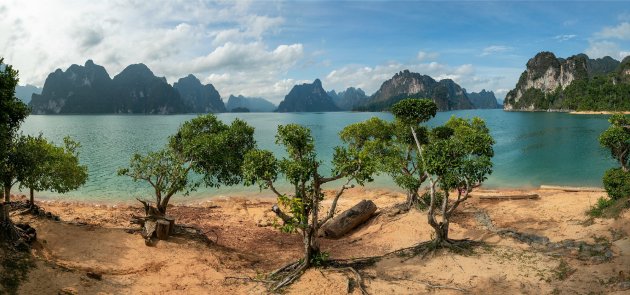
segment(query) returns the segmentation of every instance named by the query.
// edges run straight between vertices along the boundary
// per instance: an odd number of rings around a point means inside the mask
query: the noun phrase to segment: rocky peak
[[[376,93],[363,105],[356,109],[376,111],[386,110],[394,104],[402,99],[411,97],[420,98],[430,98],[434,100],[440,111],[460,109],[471,109],[473,106],[462,88],[452,80],[446,79],[438,82],[429,76],[405,70],[395,74],[391,79],[384,82]]]
[[[173,86],[179,93],[181,97],[189,108],[194,112],[198,113],[219,112],[225,112],[226,109],[219,93],[212,84],[203,85],[199,79],[191,74],[183,78],[180,78]]]
[[[277,111],[280,112],[312,112],[335,111],[339,111],[339,108],[334,103],[330,97],[323,88],[320,80],[316,79],[312,84],[306,83],[299,85],[295,85],[289,93],[279,105]]]

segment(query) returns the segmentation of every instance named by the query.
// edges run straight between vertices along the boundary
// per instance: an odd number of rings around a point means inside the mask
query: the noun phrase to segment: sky
[[[319,77],[325,89],[341,91],[349,87],[360,87],[369,95],[375,92],[385,80],[405,69],[441,79],[451,78],[470,92],[492,89],[500,99],[514,87],[528,60],[540,51],[550,51],[563,58],[583,52],[596,59],[607,55],[619,60],[630,54],[630,2],[542,1],[462,1],[213,1],[191,0],[185,1],[105,0],[95,1],[73,0],[3,0],[0,4],[0,56],[20,71],[20,84],[43,85],[48,74],[59,68],[65,70],[72,64],[83,65],[88,58],[105,67],[112,78],[130,64],[144,63],[158,76],[165,76],[170,84],[192,73],[205,83],[212,83],[225,100],[230,94],[263,97],[278,104],[295,84],[309,83]]]

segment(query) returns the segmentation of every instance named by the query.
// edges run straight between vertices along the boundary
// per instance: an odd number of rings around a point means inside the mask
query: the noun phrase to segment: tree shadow
[[[20,284],[28,279],[28,274],[31,269],[35,268],[35,263],[33,258],[29,252],[24,252],[15,250],[10,247],[4,245],[0,245],[0,270],[0,294],[17,294]]]

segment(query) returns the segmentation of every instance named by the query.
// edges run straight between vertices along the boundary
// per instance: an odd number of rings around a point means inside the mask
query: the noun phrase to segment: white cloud
[[[620,60],[624,58],[624,57],[628,55],[628,51],[622,50],[618,43],[610,41],[589,41],[589,47],[584,52],[591,58],[600,58],[605,56],[609,56],[615,59]]]
[[[605,27],[599,32],[595,34],[597,38],[607,39],[611,39],[630,40],[630,23],[626,22],[623,22],[618,25],[613,27]]]
[[[517,68],[477,68],[470,64],[466,64],[455,66],[433,62],[425,63],[405,64],[397,62],[388,63],[374,66],[356,65],[350,65],[341,67],[330,72],[323,80],[323,85],[325,89],[330,90],[334,89],[338,91],[344,90],[348,87],[355,87],[362,88],[369,95],[378,90],[383,82],[389,79],[395,74],[405,69],[425,75],[428,75],[437,80],[447,79],[451,79],[470,92],[477,92],[483,89],[489,90],[513,88],[522,70]],[[498,98],[504,97],[508,90],[501,92],[495,92]],[[501,76],[496,74],[501,72]]]
[[[249,1],[98,1],[62,0],[38,1],[5,0],[0,6],[0,52],[11,65],[20,70],[20,83],[42,86],[48,74],[58,68],[65,69],[72,64],[83,64],[88,58],[105,67],[112,77],[129,64],[146,63],[156,75],[165,76],[170,83],[191,73],[210,82],[216,78],[219,85],[215,85],[223,96],[240,93],[260,96],[269,95],[272,99],[284,96],[280,91],[291,80],[286,77],[288,70],[304,57],[304,48],[302,44],[296,43],[268,45],[266,38],[281,31],[285,19],[272,15],[260,15]],[[229,83],[219,77],[231,77],[237,81]],[[262,81],[269,83],[270,87],[262,87]]]
[[[482,56],[486,56],[495,54],[505,52],[512,50],[512,48],[507,46],[499,45],[491,45],[493,46],[489,46],[483,49],[481,54],[479,55]]]
[[[433,52],[419,51],[417,55],[417,60],[422,62],[423,61],[429,61],[437,59],[439,57],[439,53],[437,52]]]
[[[563,35],[558,35],[553,38],[554,39],[560,42],[567,41],[568,41],[578,36],[574,34],[561,34]]]

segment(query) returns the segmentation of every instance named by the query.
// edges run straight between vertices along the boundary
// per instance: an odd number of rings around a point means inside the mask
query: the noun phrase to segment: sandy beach
[[[582,115],[609,115],[618,113],[625,114],[630,114],[630,111],[573,111],[568,113],[571,113],[569,114]]]
[[[175,205],[168,209],[178,224],[196,227],[209,239],[210,244],[187,236],[175,236],[152,247],[147,247],[137,230],[138,226],[129,223],[131,216],[143,214],[139,205],[109,205],[53,201],[38,204],[61,218],[59,222],[41,217],[13,214],[13,221],[28,222],[37,229],[38,239],[33,246],[33,264],[17,293],[24,294],[267,294],[265,284],[251,280],[299,258],[301,254],[301,238],[296,234],[282,233],[273,226],[275,216],[270,209],[275,199],[232,198],[205,201],[194,205]],[[556,190],[511,191],[505,190],[477,190],[472,199],[461,206],[451,225],[451,238],[467,238],[484,243],[474,248],[474,254],[461,254],[440,250],[425,257],[390,255],[360,271],[369,294],[500,294],[508,291],[513,294],[569,294],[586,293],[628,294],[630,275],[630,212],[617,219],[590,219],[584,213],[604,193],[598,192],[567,192]],[[404,195],[392,191],[354,188],[339,200],[339,210],[344,210],[363,199],[373,200],[379,208],[376,215],[365,224],[344,237],[336,240],[322,238],[321,246],[333,259],[375,256],[412,246],[431,238],[432,230],[427,224],[425,212],[413,210],[407,213],[398,213],[394,206],[404,201]],[[355,277],[350,271],[330,268],[312,268],[287,289],[286,294],[361,294],[359,288],[352,288]],[[538,193],[539,199],[495,201],[482,199],[478,195]],[[548,243],[537,243],[537,239],[526,240],[500,232],[502,228],[529,235],[549,238]],[[323,207],[331,205],[328,198]]]

